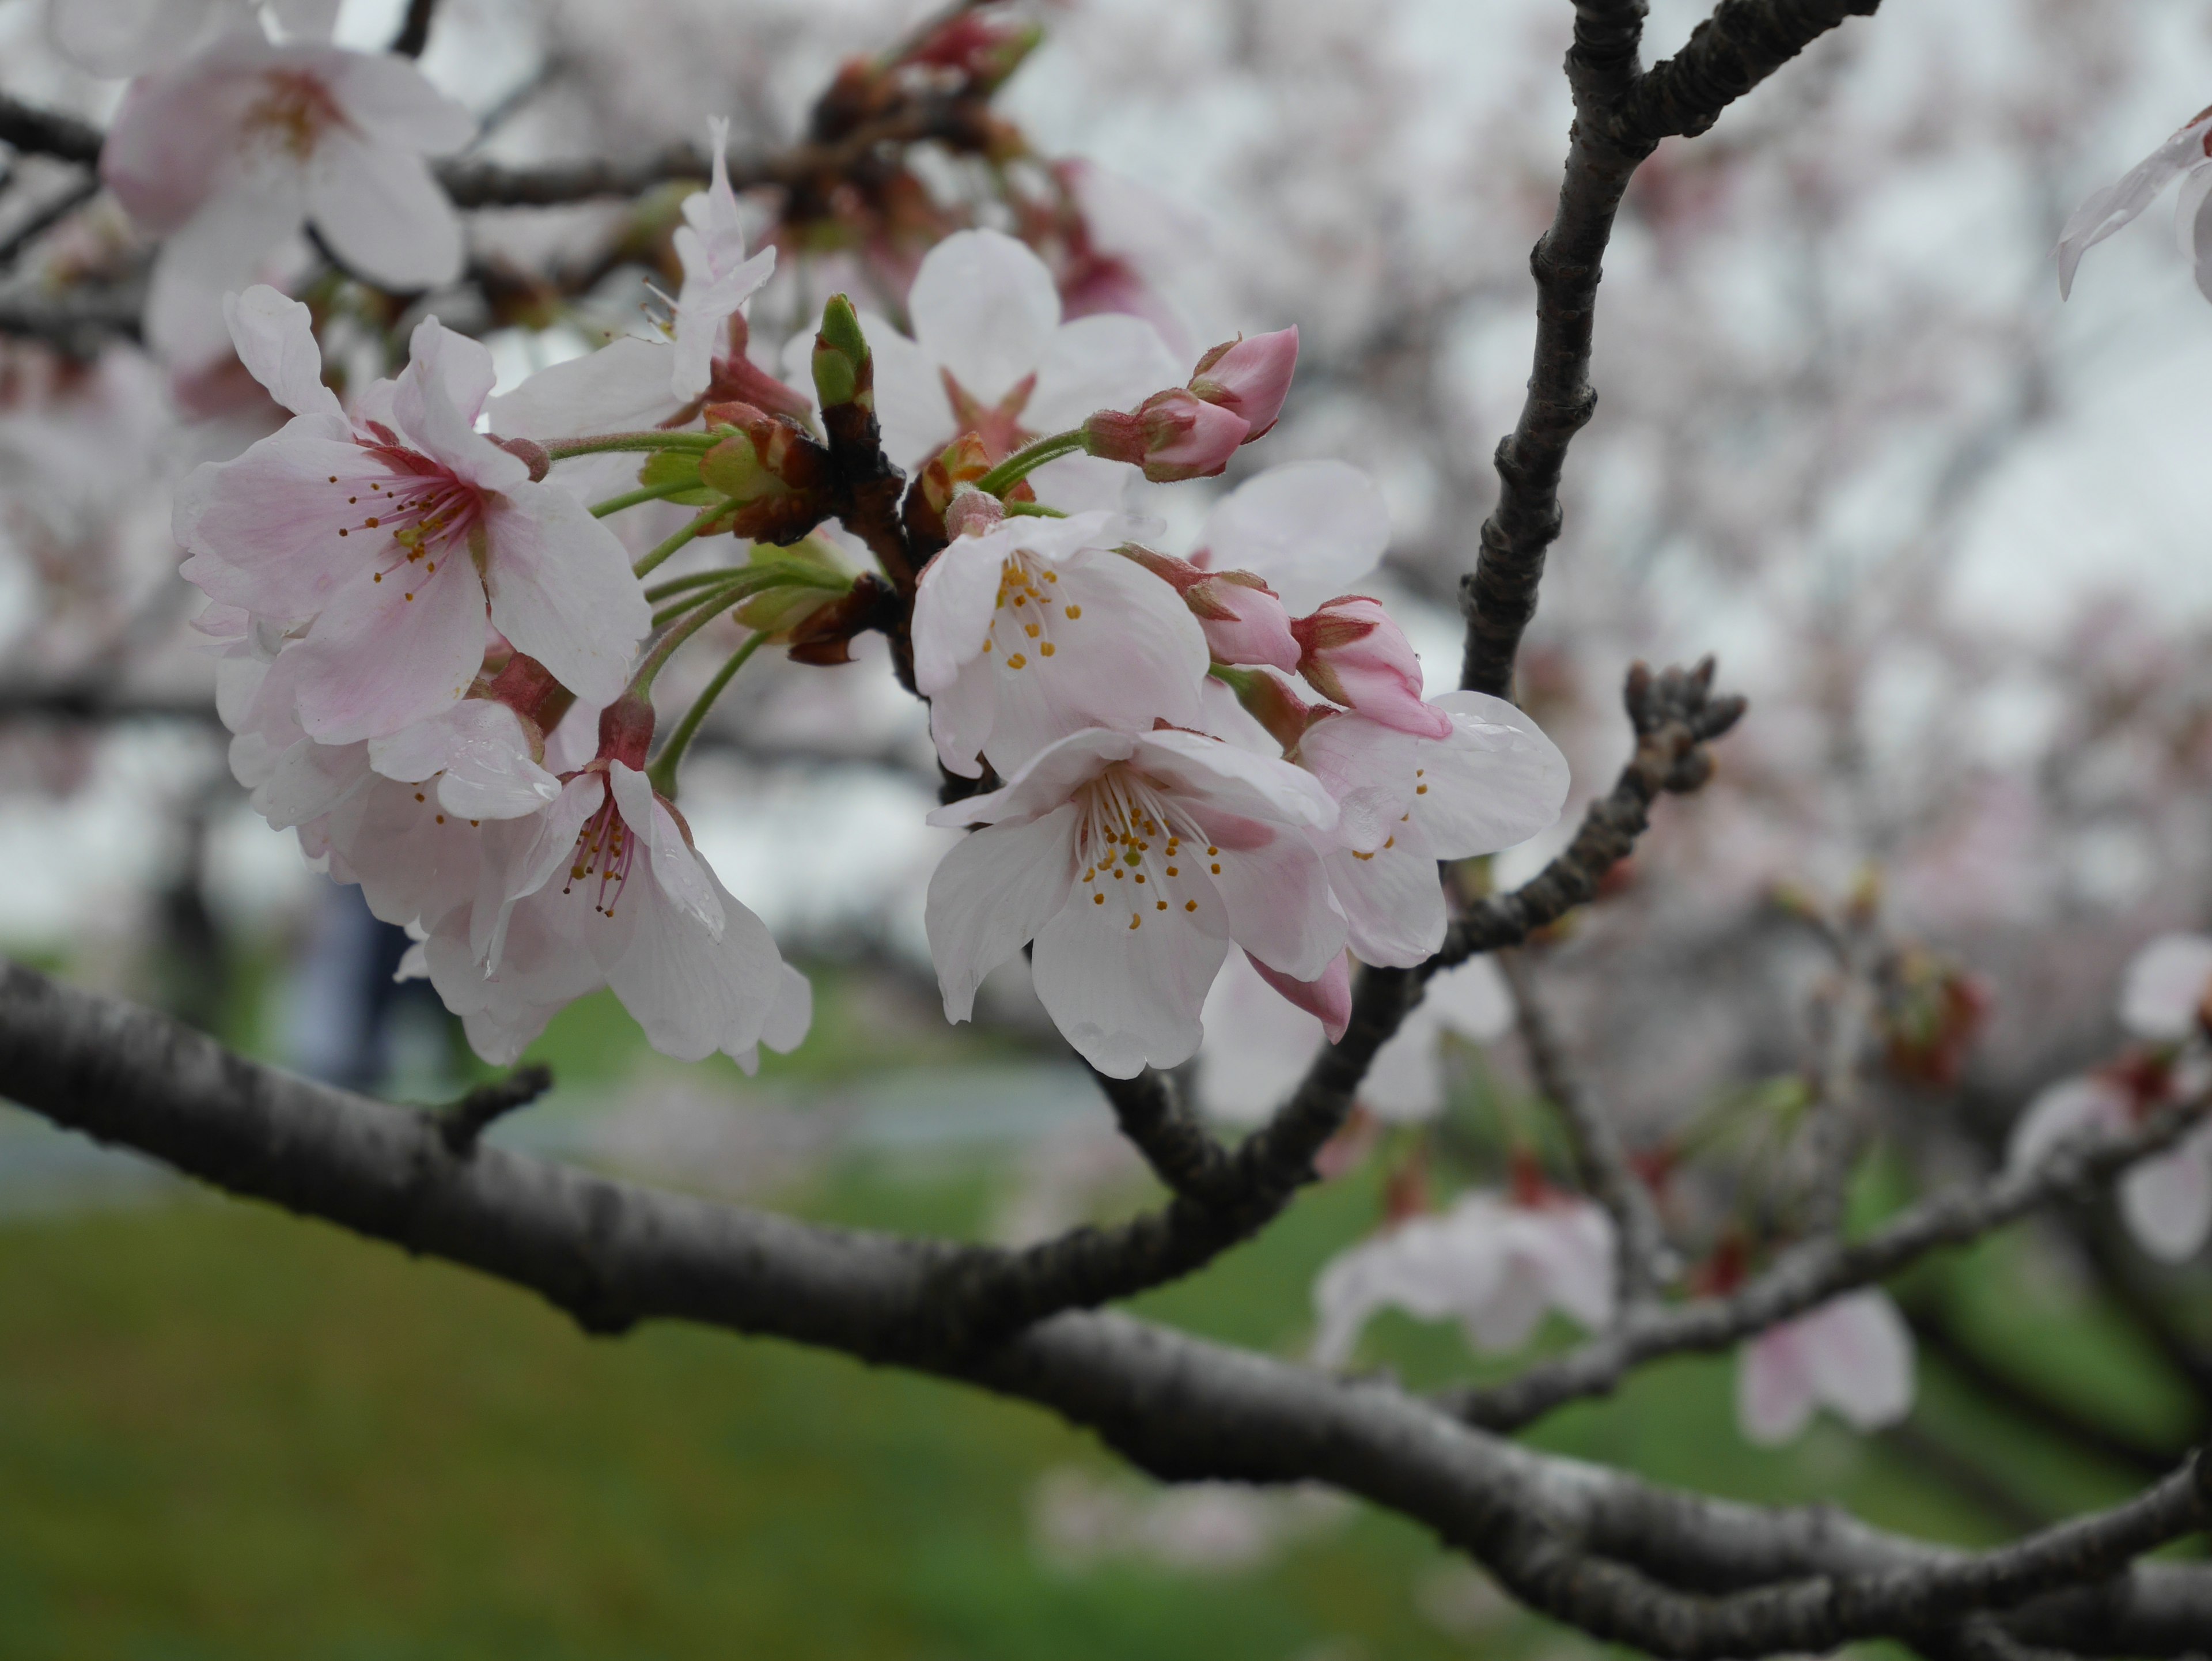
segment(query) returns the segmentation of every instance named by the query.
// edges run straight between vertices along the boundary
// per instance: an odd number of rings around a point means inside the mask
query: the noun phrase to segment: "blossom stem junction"
[[[653,430],[544,441],[542,447],[553,461],[591,453],[674,450],[708,451],[727,437],[727,434]]]
[[[694,491],[701,488],[696,479],[679,479],[642,488],[611,497],[592,506],[589,511],[594,518],[603,518],[631,507]]]
[[[1003,459],[975,482],[978,489],[989,495],[1003,497],[1005,493],[1044,464],[1084,448],[1083,430],[1077,429],[1039,438]]]

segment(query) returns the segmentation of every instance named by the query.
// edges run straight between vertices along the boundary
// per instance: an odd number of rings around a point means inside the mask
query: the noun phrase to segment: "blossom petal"
[[[1557,822],[1571,777],[1564,755],[1528,715],[1506,701],[1474,691],[1443,694],[1431,703],[1453,717],[1454,733],[1434,750],[1420,751],[1423,776],[1415,786],[1415,815],[1433,852],[1440,858],[1455,859],[1496,852],[1522,842]]]
[[[1201,1010],[1205,1039],[1199,1055],[1201,1084],[1200,1098],[1211,1114],[1241,1124],[1261,1122],[1292,1092],[1325,1039],[1322,1023],[1313,1013],[1282,995],[1242,951],[1230,952]]]
[[[2062,299],[2067,296],[2081,259],[2086,251],[2134,220],[2170,182],[2205,161],[2204,139],[2212,125],[2200,121],[2182,129],[2117,181],[2092,193],[2078,206],[2062,228],[2057,247],[2058,272]]]
[[[1102,727],[1077,732],[1040,751],[999,791],[968,798],[932,811],[927,816],[929,824],[947,827],[1024,822],[1043,817],[1067,800],[1075,789],[1114,762],[1126,760],[1136,752],[1137,736]]]
[[[539,369],[509,392],[489,399],[493,430],[504,435],[547,439],[654,428],[675,415],[682,406],[671,392],[672,350],[667,343],[624,336],[592,352]]]
[[[1139,734],[1133,760],[1149,776],[1183,793],[1203,799],[1213,811],[1288,825],[1325,830],[1334,824],[1337,811],[1334,800],[1314,776],[1284,761],[1259,755],[1199,733],[1166,729]]]
[[[631,931],[622,954],[609,966],[608,983],[656,1050],[678,1060],[695,1061],[724,1049],[745,1050],[757,1044],[781,990],[782,964],[772,936],[760,919],[703,873],[725,921],[719,939],[708,934],[691,912],[641,892],[634,879],[617,904],[633,908]]]
[[[2199,1009],[2212,993],[2212,937],[2174,933],[2155,938],[2141,949],[2129,964],[2118,1009],[2122,1024],[2136,1037],[2160,1042],[2179,1042],[2197,1029]]]
[[[265,284],[256,284],[240,295],[224,296],[224,316],[240,362],[280,405],[300,416],[343,416],[337,397],[322,380],[322,359],[307,307]]]
[[[2062,1141],[2094,1131],[2116,1132],[2125,1129],[2132,1118],[2127,1092],[2103,1077],[2090,1075],[2061,1080],[2040,1092],[2014,1123],[2008,1145],[2007,1166],[2016,1171],[2037,1165]]]
[[[380,559],[374,538],[361,534],[365,511],[359,500],[392,480],[392,472],[356,443],[341,418],[309,417],[296,420],[228,463],[201,465],[179,486],[172,517],[172,534],[191,555],[183,574],[215,599],[244,606],[258,616],[286,624],[311,618]]]
[[[46,8],[49,37],[64,56],[93,76],[112,80],[141,75],[173,59],[204,31],[219,0],[66,0]]]
[[[405,150],[364,143],[343,131],[332,131],[318,144],[307,194],[307,213],[344,265],[381,285],[402,290],[421,290],[451,282],[461,274],[464,251],[460,222],[421,155]]]
[[[483,588],[468,561],[448,558],[433,573],[403,563],[383,581],[373,569],[362,569],[332,597],[300,645],[299,718],[306,731],[322,743],[337,744],[389,733],[454,704],[465,695],[482,664],[485,636]]]
[[[1345,847],[1370,851],[1379,848],[1397,831],[1413,803],[1419,757],[1441,747],[1352,712],[1324,714],[1298,738],[1297,763],[1319,778],[1340,807],[1332,838]]]
[[[492,624],[519,649],[538,660],[566,687],[587,702],[612,703],[627,684],[635,652],[651,624],[651,612],[623,546],[611,529],[566,490],[556,485],[522,484],[505,492],[505,505],[489,514],[486,577]]]
[[[1442,945],[1448,922],[1434,855],[1417,827],[1408,824],[1383,848],[1370,853],[1332,848],[1324,857],[1333,891],[1346,916],[1351,948],[1364,961],[1378,966],[1412,967],[1427,960]]]
[[[1807,1371],[1802,1338],[1796,1323],[1790,1323],[1769,1329],[1740,1348],[1736,1376],[1736,1411],[1740,1428],[1746,1439],[1759,1445],[1778,1446],[1797,1437],[1809,1421],[1815,1403],[1814,1386]]]
[[[1309,614],[1333,597],[1346,593],[1378,563],[1389,539],[1389,514],[1380,489],[1367,474],[1347,464],[1334,459],[1293,463],[1266,471],[1231,493],[1208,515],[1194,562],[1211,569],[1246,569],[1267,581],[1291,615]]]
[[[1210,880],[1188,869],[1182,875],[1140,888],[1127,883],[1131,898],[1094,897],[1079,883],[1066,904],[1037,932],[1032,963],[1033,983],[1040,1000],[1064,1037],[1090,1064],[1109,1077],[1133,1078],[1146,1066],[1173,1067],[1194,1055],[1203,1037],[1199,1014],[1228,949],[1228,917]]]
[[[328,82],[350,123],[379,146],[434,156],[453,154],[476,137],[478,123],[465,105],[439,91],[412,61],[392,54],[333,51],[325,54]]]
[[[609,764],[609,782],[619,810],[632,835],[643,837],[649,851],[653,878],[672,906],[702,927],[710,939],[720,938],[726,921],[716,897],[716,883],[703,861],[686,841],[668,807],[658,799],[645,775],[617,761]]]
[[[988,972],[1013,955],[1066,905],[1075,875],[1078,809],[1072,802],[1029,823],[984,828],[948,851],[930,879],[924,922],[949,1021],[969,1019],[976,989]]]
[[[994,405],[1017,382],[1040,367],[1060,321],[1060,300],[1050,272],[1032,250],[997,230],[960,231],[937,244],[921,263],[908,296],[916,342],[975,399]]]
[[[1330,900],[1328,883],[1321,857],[1309,840],[1296,830],[1276,830],[1267,845],[1244,849],[1222,848],[1213,880],[1225,909],[1231,938],[1261,962],[1297,981],[1316,979],[1344,952],[1346,935],[1343,917]]]
[[[1820,1399],[1857,1430],[1866,1432],[1899,1421],[1910,1412],[1914,1395],[1914,1343],[1910,1331],[1893,1301],[1879,1289],[1869,1288],[1836,1299],[1800,1320],[1804,1363]]]
[[[1126,314],[1100,313],[1066,323],[1054,331],[1036,368],[1037,381],[1024,410],[1024,425],[1033,431],[1047,433],[1073,428],[1096,411],[1132,409],[1152,393],[1180,385],[1187,374],[1150,321]]]
[[[2194,1256],[2212,1230],[2212,1135],[2200,1128],[2168,1153],[2138,1162],[2124,1173],[2119,1184],[2120,1208],[2131,1233],[2148,1252],[2164,1262],[2180,1262]]]
[[[434,316],[418,323],[410,339],[410,362],[394,383],[392,405],[398,423],[426,455],[453,471],[457,477],[485,490],[507,490],[528,479],[528,465],[475,430],[474,423],[496,378],[490,352],[482,344],[444,327]]]
[[[144,326],[149,343],[168,363],[185,368],[200,368],[220,357],[230,345],[222,304],[224,296],[259,279],[264,260],[301,227],[303,204],[291,181],[280,178],[265,180],[260,188],[218,193],[165,240],[155,256],[148,291]]]

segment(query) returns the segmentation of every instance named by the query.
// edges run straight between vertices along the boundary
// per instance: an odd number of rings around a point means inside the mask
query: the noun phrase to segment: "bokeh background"
[[[2211,313],[2157,211],[2092,256],[2063,308],[2049,252],[2067,210],[2212,99],[2212,7],[2199,0],[1891,0],[1640,172],[1606,265],[1595,374],[1601,402],[1569,466],[1566,527],[1524,666],[1524,697],[1568,751],[1583,801],[1626,753],[1616,692],[1625,664],[1716,654],[1753,709],[1704,796],[1669,806],[1624,885],[1545,953],[1577,1057],[1638,1140],[1787,1099],[1804,1066],[1818,952],[1792,915],[1878,884],[1886,928],[1942,977],[1971,973],[1990,1008],[1955,1079],[1886,1080],[1891,1134],[1853,1196],[1869,1217],[1927,1183],[1984,1168],[2034,1087],[2112,1050],[2112,985],[2136,944],[2212,910]],[[0,1656],[1180,1658],[1567,1657],[1594,1646],[1523,1616],[1417,1530],[1327,1494],[1157,1488],[1036,1412],[786,1347],[669,1329],[595,1342],[520,1293],[188,1186],[0,1106]],[[1395,537],[1381,584],[1442,691],[1457,674],[1454,590],[1494,489],[1488,453],[1517,411],[1534,329],[1526,252],[1550,215],[1567,126],[1565,0],[1067,0],[997,105],[1045,153],[1096,163],[1099,223],[1173,305],[1193,344],[1297,322],[1305,350],[1287,417],[1250,465],[1341,454],[1383,482]],[[255,1056],[405,1100],[445,1101],[478,1075],[443,1012],[388,977],[398,945],[252,813],[230,781],[167,523],[173,481],[256,437],[266,414],[214,413],[127,343],[86,361],[0,339],[0,947],[41,967],[165,1007]],[[1147,1181],[1011,968],[971,1028],[943,1022],[920,928],[935,785],[923,718],[867,653],[835,672],[762,664],[719,707],[684,796],[702,850],[815,980],[813,1034],[756,1077],[659,1060],[605,995],[566,1011],[538,1046],[559,1087],[495,1137],[650,1180],[866,1226],[1015,1240],[1148,1203]],[[1980,1542],[2123,1494],[2204,1429],[2212,1409],[2212,1276],[2134,1258],[2095,1207],[1928,1264],[1897,1288],[1921,1335],[1920,1402],[1908,1423],[1869,1439],[1826,1422],[1778,1453],[1738,1437],[1727,1356],[1674,1360],[1531,1433],[1542,1444],[1746,1499],[1842,1501],[1885,1526]],[[483,153],[514,161],[651,151],[730,115],[740,147],[787,142],[839,60],[882,46],[922,9],[897,0],[443,0],[423,68],[488,119]],[[1315,1270],[1378,1223],[1390,1177],[1420,1160],[1438,1188],[1493,1177],[1510,1141],[1546,1133],[1514,1043],[1444,1038],[1450,1103],[1434,1125],[1389,1129],[1263,1239],[1139,1305],[1148,1315],[1289,1355],[1310,1342]],[[10,252],[0,295],[49,295],[141,256],[120,214],[99,200]],[[544,327],[491,333],[507,381],[636,322],[648,270],[621,262]],[[43,45],[38,0],[0,0],[0,80],[15,94],[105,119],[118,88],[76,76]],[[477,215],[480,258],[541,268],[605,243],[619,208]],[[1447,1329],[1386,1317],[1362,1354],[1419,1383],[1502,1372]],[[28,156],[5,164],[0,244],[74,186],[63,168]],[[789,333],[836,275],[789,262],[752,326]],[[1200,485],[1148,495],[1182,547],[1212,496]],[[380,46],[401,8],[348,0],[343,37]],[[1656,5],[1650,53],[1680,42],[1698,9]],[[1692,1237],[1732,1203],[1727,1182],[1687,1202]],[[1558,837],[1498,861],[1501,883],[1532,873]],[[1755,1172],[1758,1138],[1719,1159]]]

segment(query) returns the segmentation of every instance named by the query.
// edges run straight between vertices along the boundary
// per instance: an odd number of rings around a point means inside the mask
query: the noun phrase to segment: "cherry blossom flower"
[[[1210,1113],[1234,1123],[1257,1123],[1287,1100],[1323,1045],[1343,1032],[1342,1016],[1331,1026],[1306,1002],[1294,1000],[1279,978],[1233,951],[1208,995],[1203,1013],[1205,1042],[1199,1054],[1201,1103]],[[1376,1055],[1359,1087],[1358,1104],[1385,1121],[1411,1121],[1431,1116],[1443,1106],[1445,1082],[1440,1050],[1446,1033],[1485,1044],[1504,1035],[1513,1021],[1510,995],[1491,959],[1478,957],[1433,976],[1425,985],[1425,995]]]
[[[1063,1036],[1094,1067],[1110,1076],[1132,1077],[1146,1065],[1176,1066],[1199,1049],[1201,1006],[1232,941],[1280,972],[1304,981],[1320,977],[1343,947],[1344,930],[1305,830],[1329,824],[1335,807],[1318,782],[1298,769],[1197,733],[1172,730],[1132,733],[1095,728],[1074,733],[1038,752],[1002,789],[938,809],[932,824],[984,826],[946,855],[929,884],[925,920],[949,1020],[965,1021],[983,976],[1033,940],[1034,987]]]
[[[2120,179],[2087,197],[2063,226],[2057,252],[2062,298],[2068,296],[2080,260],[2087,250],[2132,222],[2174,180],[2183,181],[2176,213],[2176,233],[2183,254],[2191,259],[2198,289],[2212,298],[2212,217],[2204,211],[2212,196],[2212,108],[2199,113]]]
[[[748,258],[739,206],[726,174],[727,120],[709,120],[714,171],[709,188],[686,198],[673,242],[684,274],[667,331],[659,339],[624,336],[594,351],[538,371],[514,391],[489,403],[495,431],[539,439],[682,425],[696,417],[705,402],[733,398],[769,409],[805,410],[805,400],[749,363],[732,324],[743,330],[744,307],[774,272],[775,255],[772,246]]]
[[[2014,1123],[2007,1162],[2017,1169],[2037,1164],[2061,1141],[2086,1134],[2119,1135],[2131,1129],[2154,1108],[2212,1088],[2212,1065],[2199,1050],[2133,1056],[2094,1074],[2062,1080],[2039,1093]],[[2181,1262],[2195,1255],[2212,1232],[2212,1122],[2190,1130],[2168,1150],[2131,1164],[2117,1183],[2121,1215],[2143,1250],[2165,1261]],[[2153,940],[2136,955],[2124,977],[2118,1008],[2123,1025],[2133,1037],[2160,1046],[2179,1045],[2202,1034],[2204,1007],[2212,992],[2212,938],[2172,934]]]
[[[1319,1326],[1312,1353],[1317,1365],[1340,1367],[1350,1359],[1361,1330],[1376,1311],[1391,1306],[1427,1321],[1457,1317],[1472,1348],[1490,1352],[1510,1351],[1526,1342],[1547,1311],[1556,1309],[1593,1331],[1610,1323],[1614,1308],[1613,1225],[1602,1209],[1581,1198],[1545,1190],[1518,1196],[1488,1190],[1465,1194],[1443,1214],[1413,1218],[1340,1254],[1324,1269],[1313,1287]]]
[[[1868,1288],[1837,1298],[1802,1316],[1770,1328],[1742,1347],[1736,1376],[1738,1423],[1745,1439],[1765,1446],[1786,1443],[1802,1432],[1817,1407],[1827,1407],[1863,1433],[1898,1422],[1910,1411],[1914,1396],[1914,1345],[1911,1332],[1893,1301],[1880,1289]]]
[[[494,377],[486,349],[426,319],[413,333],[410,363],[396,381],[377,382],[349,419],[315,374],[318,358],[304,307],[257,288],[229,307],[240,357],[295,419],[229,463],[203,465],[178,490],[173,532],[191,554],[184,574],[213,598],[286,626],[308,625],[293,652],[300,724],[317,741],[333,745],[392,733],[459,701],[476,676],[486,650],[486,620],[582,699],[605,704],[618,695],[651,616],[619,540],[563,489],[532,481],[528,465],[471,427]]]
[[[1422,670],[1413,647],[1378,602],[1364,597],[1346,596],[1331,600],[1290,625],[1301,653],[1297,671],[1325,697],[1378,723],[1420,737],[1442,739],[1449,735],[1450,722],[1445,713],[1424,703]]]
[[[1555,823],[1569,788],[1569,768],[1557,747],[1526,714],[1503,700],[1473,692],[1454,692],[1429,704],[1449,731],[1443,740],[1419,738],[1358,714],[1332,714],[1315,721],[1298,740],[1293,759],[1318,776],[1340,806],[1337,823],[1315,837],[1325,849],[1329,880],[1348,922],[1352,948],[1364,962],[1407,968],[1425,961],[1442,945],[1448,921],[1435,864],[1503,850]]]
[[[975,432],[994,463],[1033,438],[1073,428],[1095,411],[1131,405],[1181,378],[1177,362],[1151,324],[1127,313],[1101,313],[1066,321],[1050,271],[1025,245],[994,230],[968,230],[944,239],[923,259],[907,299],[915,332],[909,339],[878,317],[862,313],[861,323],[873,356],[877,411],[887,455],[911,472],[963,433]],[[1116,463],[1071,454],[1048,463],[1029,477],[1040,498],[1070,511],[1114,506],[1128,477]],[[813,337],[802,333],[787,349],[787,368],[794,380],[805,380]]]
[[[220,27],[249,25],[255,9],[249,0],[53,0],[47,13],[48,34],[61,52],[91,75],[115,78],[138,75],[173,61]],[[261,9],[286,38],[329,39],[339,9],[336,0],[270,0]]]
[[[761,1043],[787,1050],[803,1037],[811,1010],[805,980],[785,964],[760,918],[730,895],[691,844],[688,828],[624,754],[642,761],[644,743],[610,738],[620,727],[611,710],[602,724],[602,757],[564,782],[559,798],[541,813],[485,827],[483,884],[472,904],[450,911],[430,928],[423,957],[433,983],[484,1058],[502,1062],[519,1056],[560,1007],[603,984],[611,988],[658,1050],[680,1060],[697,1060],[720,1050],[750,1065]]]
[[[342,263],[374,282],[399,290],[427,289],[458,277],[463,259],[459,222],[433,178],[426,157],[453,153],[472,137],[475,123],[464,107],[436,91],[408,59],[307,44],[273,45],[253,28],[227,33],[189,61],[133,82],[101,150],[101,175],[137,222],[165,239],[154,266],[146,314],[149,339],[174,362],[197,362],[221,346],[214,328],[220,295],[248,282],[270,252],[310,222]]]
[[[1159,720],[1177,727],[1195,727],[1209,656],[1201,629],[1174,592],[1110,546],[1136,527],[1117,515],[1094,510],[1060,520],[1015,516],[956,538],[925,568],[916,595],[912,627],[917,687],[932,700],[932,729],[943,764],[966,777],[980,775],[979,755],[1008,776],[1052,742],[1092,725],[1142,733]]]

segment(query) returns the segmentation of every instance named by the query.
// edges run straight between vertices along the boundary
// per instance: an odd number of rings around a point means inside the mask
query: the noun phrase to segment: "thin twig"
[[[498,1119],[538,1099],[552,1088],[554,1080],[550,1068],[534,1062],[518,1068],[503,1078],[476,1086],[436,1115],[441,1134],[448,1152],[464,1158],[473,1153],[483,1132]]]

